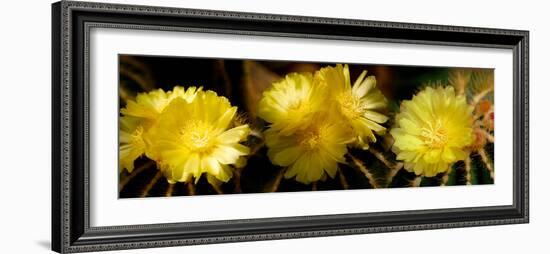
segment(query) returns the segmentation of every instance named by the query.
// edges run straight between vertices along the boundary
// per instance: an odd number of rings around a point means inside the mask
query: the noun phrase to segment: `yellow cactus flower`
[[[167,92],[167,95],[169,102],[178,97],[183,99],[189,103],[193,101],[198,91],[202,91],[203,87],[198,87],[198,88],[194,86],[189,87],[186,89],[183,87],[179,86],[175,86],[172,90]]]
[[[144,93],[139,93],[136,97],[135,101],[133,100],[127,100],[126,107],[121,109],[120,112],[124,115],[137,117],[144,118],[150,120],[155,120],[165,107],[169,103],[168,94],[161,89],[157,89],[150,92]]]
[[[306,128],[314,114],[319,111],[325,102],[325,97],[322,90],[313,86],[313,75],[309,73],[292,73],[287,75],[281,80],[274,83],[268,90],[263,93],[263,96],[259,103],[259,116],[271,124],[270,127],[273,131],[280,131],[282,135],[287,135],[291,134],[295,131]]]
[[[364,150],[369,148],[368,142],[377,142],[374,133],[383,134],[387,129],[380,124],[387,122],[388,117],[381,112],[387,107],[387,100],[376,86],[376,80],[374,76],[370,76],[366,77],[367,71],[363,71],[356,80],[352,87],[348,65],[343,65],[339,64],[334,67],[331,66],[323,68],[315,74],[315,83],[324,86],[328,89],[330,97],[336,103],[336,107],[339,111],[345,122],[349,123],[352,127],[357,139],[356,145]]]
[[[338,169],[338,163],[345,163],[344,155],[347,153],[347,144],[355,140],[350,130],[340,125],[338,121],[330,118],[330,114],[326,113],[324,114],[317,114],[311,118],[311,123],[307,128],[299,130],[290,135],[283,135],[275,129],[269,128],[265,133],[265,139],[268,149],[268,156],[273,164],[287,168],[285,172],[284,177],[288,179],[294,177],[296,181],[306,184],[324,179],[327,173],[333,179]]]
[[[434,88],[428,87],[417,94],[410,100],[402,101],[400,112],[396,117],[396,125],[390,132],[394,139],[393,150],[396,154],[398,160],[403,160],[405,169],[418,175],[432,177],[439,173],[447,172],[451,164],[464,159],[470,154],[465,150],[473,142],[472,115],[472,108],[467,104],[466,99],[463,95],[456,95],[452,86]]]
[[[144,129],[139,118],[128,116],[120,117],[119,134],[119,170],[121,171],[125,169],[129,172],[132,172],[134,168],[134,161],[144,153],[146,148],[145,143],[143,136]]]
[[[213,183],[211,177],[226,183],[232,176],[232,170],[229,165],[242,164],[241,157],[249,154],[249,148],[239,143],[246,139],[250,130],[247,124],[230,128],[238,108],[231,106],[227,98],[218,95],[212,91],[197,91],[194,100],[189,103],[181,98],[174,99],[164,110],[159,117],[158,123],[152,134],[152,147],[159,154],[158,162],[162,171],[170,183],[190,181],[193,177],[196,183],[202,174],[206,172],[209,182]]]
[[[136,96],[136,100],[128,100],[125,108],[121,109],[121,113],[125,115],[143,118],[149,120],[156,120],[157,117],[172,100],[179,97],[189,102],[191,102],[195,96],[197,91],[201,91],[202,87],[197,88],[195,87],[190,87],[186,90],[184,87],[175,86],[172,91],[164,92],[161,88],[147,93],[141,93]]]
[[[131,100],[127,101],[127,106],[119,111],[124,115],[120,117],[119,139],[119,143],[120,170],[126,169],[131,173],[134,167],[133,162],[139,157],[145,154],[152,159],[156,159],[157,156],[154,150],[150,149],[149,138],[151,130],[156,123],[158,116],[171,101],[176,98],[181,98],[188,102],[193,100],[197,92],[202,90],[202,87],[190,87],[186,90],[184,87],[175,86],[172,91],[164,92],[161,88],[147,93],[141,93],[136,96],[136,100]]]

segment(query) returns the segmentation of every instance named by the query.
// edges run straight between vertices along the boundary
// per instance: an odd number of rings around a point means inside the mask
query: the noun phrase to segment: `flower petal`
[[[228,144],[241,142],[243,140],[249,135],[250,129],[248,125],[240,125],[224,132],[221,134],[217,136],[217,141],[223,144]]]

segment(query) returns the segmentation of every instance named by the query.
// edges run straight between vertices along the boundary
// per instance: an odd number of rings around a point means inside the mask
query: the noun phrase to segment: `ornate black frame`
[[[420,24],[260,14],[97,3],[63,1],[52,4],[52,250],[63,253],[185,245],[354,234],[522,223],[527,223],[529,219],[528,212],[528,152],[529,148],[528,125],[528,77],[529,67],[528,43],[529,31],[524,31]],[[89,227],[88,159],[88,90],[88,53],[89,47],[88,34],[91,27],[106,27],[132,29],[185,31],[329,39],[392,42],[435,45],[454,45],[476,47],[512,49],[514,70],[513,153],[514,189],[513,206],[473,207],[446,209],[276,218],[184,223],[101,227]]]

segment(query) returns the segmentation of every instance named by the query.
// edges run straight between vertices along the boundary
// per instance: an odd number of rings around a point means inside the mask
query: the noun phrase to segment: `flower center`
[[[344,116],[345,116],[350,119],[354,119],[359,117],[363,115],[364,111],[364,107],[361,103],[360,100],[355,97],[351,94],[343,94],[337,97],[337,99],[340,105],[340,110]]]
[[[301,99],[300,99],[291,103],[288,109],[289,111],[289,115],[302,115],[308,111],[309,109],[307,102],[306,102]]]
[[[303,131],[301,131],[297,133],[298,139],[300,146],[304,148],[309,151],[317,149],[322,141],[324,136],[325,136],[325,132],[323,128],[322,128],[311,127]]]
[[[186,147],[194,151],[200,152],[204,152],[210,149],[212,146],[213,135],[211,126],[201,121],[191,121],[186,124],[180,129],[180,139]]]
[[[131,136],[131,144],[133,144],[135,146],[145,146],[142,135],[144,130],[142,126],[140,124],[134,131]]]
[[[424,143],[428,145],[431,148],[440,148],[446,145],[448,140],[448,137],[447,132],[443,126],[441,120],[437,120],[434,124],[430,122],[427,126],[423,127],[420,134],[423,138]]]

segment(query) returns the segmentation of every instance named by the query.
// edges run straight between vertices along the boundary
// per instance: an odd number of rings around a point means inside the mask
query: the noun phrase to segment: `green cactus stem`
[[[394,168],[395,166],[393,163],[389,162],[383,154],[377,150],[371,147],[370,149],[369,147],[369,152],[372,154],[379,160],[387,167],[390,168]]]
[[[221,189],[219,185],[214,184],[210,185],[212,186],[212,188],[216,193],[217,194],[224,194],[223,190]]]
[[[452,170],[452,168],[451,168],[441,177],[441,181],[440,186],[446,186],[448,183],[449,179],[449,175]]]
[[[465,165],[464,171],[465,169],[465,175],[466,183],[467,185],[471,185],[472,178],[471,173],[471,160],[469,156],[465,159],[464,163]]]
[[[411,181],[410,182],[410,187],[419,187],[421,186],[422,178],[421,176],[417,176]]]
[[[187,187],[188,195],[192,195],[191,196],[196,194],[196,189],[194,184],[193,181],[189,181],[189,183],[188,181],[186,185]]]
[[[287,168],[284,168],[280,170],[274,179],[271,185],[268,186],[270,186],[267,190],[267,192],[277,192],[278,189],[282,179],[283,179],[284,173],[286,169]]]
[[[173,193],[175,184],[168,184],[167,191],[166,189],[165,196],[167,197],[171,197]]]
[[[159,180],[163,175],[162,174],[160,171],[158,171],[150,182],[146,185],[141,194],[140,197],[147,197],[149,193],[149,192],[153,187]]]
[[[234,189],[234,193],[242,193],[241,184],[241,175],[242,169],[238,168],[234,168],[234,185],[235,183]]]
[[[483,163],[485,164],[485,168],[486,168],[490,175],[491,179],[494,179],[494,172],[492,164],[489,160],[488,156],[485,150],[486,149],[480,149],[478,152],[481,158]]]
[[[386,177],[386,187],[389,187],[394,178],[397,174],[403,167],[404,164],[400,162],[396,164],[395,165],[393,168],[391,168]]]
[[[342,169],[338,170],[338,176],[343,189],[349,189],[349,185],[344,175],[341,170]]]
[[[132,171],[129,175],[121,173],[120,176],[118,190],[119,188],[119,192],[135,177],[146,169],[147,169],[153,166],[155,162],[151,161],[147,161],[147,162],[143,164],[137,168]]]
[[[363,162],[354,156],[350,154],[348,154],[355,167],[351,167],[357,169],[363,173],[368,180],[370,184],[373,188],[379,188],[379,186],[376,180],[373,175],[364,164]]]

